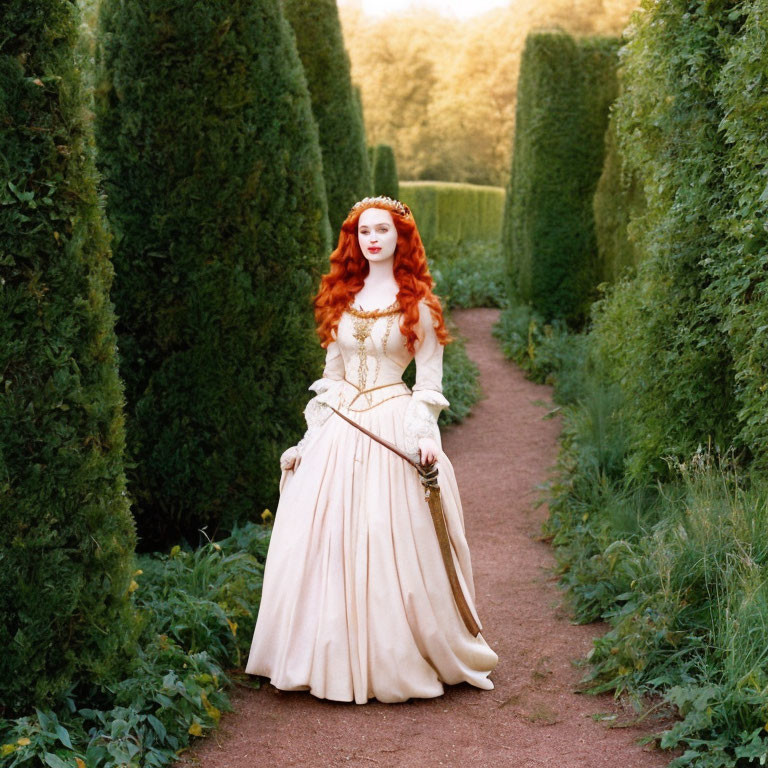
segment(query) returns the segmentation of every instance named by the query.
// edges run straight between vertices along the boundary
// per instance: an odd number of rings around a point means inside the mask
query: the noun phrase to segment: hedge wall
[[[0,125],[0,159],[3,180],[0,211],[0,367],[3,395],[0,399],[0,564],[0,709],[8,716],[63,702],[68,690],[118,674],[132,647],[136,626],[128,600],[136,535],[125,491],[123,394],[117,371],[114,309],[108,298],[113,275],[93,159],[93,137],[86,115],[77,46],[80,21],[76,3],[68,0],[8,0],[0,11]]]
[[[323,354],[315,337],[311,296],[327,260],[330,243],[320,149],[306,82],[290,27],[277,0],[236,0],[225,5],[204,0],[180,0],[172,5],[156,0],[103,0],[100,17],[100,77],[97,93],[98,138],[114,240],[119,341],[130,416],[128,438],[133,462],[129,485],[136,500],[142,550],[166,544],[183,534],[197,544],[199,527],[208,525],[208,535],[239,520],[253,519],[276,501],[280,453],[303,434],[307,382],[314,378]]]
[[[597,282],[597,254],[591,201],[602,169],[609,106],[616,96],[617,39],[598,38],[577,40],[562,32],[539,32],[528,35],[521,60],[512,164],[506,199],[502,239],[509,266],[510,294],[519,302],[527,304],[547,320],[562,318],[574,326],[582,325]]]
[[[373,151],[373,187],[375,196],[385,195],[399,200],[399,183],[395,155],[391,146],[384,144],[378,144]]]
[[[598,252],[597,281],[612,283],[633,270],[636,266],[640,255],[629,227],[630,220],[642,214],[645,204],[641,181],[637,171],[629,167],[619,150],[616,132],[616,120],[612,116],[605,134],[605,156],[603,168],[593,199],[593,209]]]
[[[503,188],[459,183],[419,181],[401,181],[399,185],[400,199],[412,209],[417,220],[421,236],[427,246],[438,241],[457,243],[476,241],[498,241],[500,235],[504,205],[504,192]]]
[[[663,456],[673,455],[685,459],[701,445],[725,451],[732,444],[747,462],[755,457],[762,468],[768,463],[766,390],[768,306],[765,271],[768,260],[768,236],[764,224],[768,211],[765,170],[768,154],[765,90],[754,86],[768,73],[764,3],[705,2],[694,13],[678,2],[645,3],[648,13],[626,50],[626,88],[616,107],[621,149],[633,166],[642,170],[647,212],[631,221],[642,257],[636,278],[620,284],[603,304],[596,320],[595,344],[626,394],[627,421],[634,426],[629,470],[638,477],[666,472]]]
[[[363,198],[370,195],[373,188],[366,143],[361,101],[356,97],[351,81],[349,57],[345,49],[336,0],[283,0],[283,8],[296,36],[297,45],[308,83],[314,116],[318,126],[330,222],[334,242],[338,237],[342,224],[353,204]]]

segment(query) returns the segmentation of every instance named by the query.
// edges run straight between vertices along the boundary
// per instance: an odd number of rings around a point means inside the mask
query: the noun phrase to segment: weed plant
[[[240,666],[249,648],[261,594],[263,568],[272,527],[250,523],[235,527],[227,539],[209,543],[193,551],[174,546],[168,554],[138,555],[131,597],[142,624],[139,652],[127,677],[80,694],[88,707],[77,701],[72,691],[60,711],[34,709],[36,713],[13,720],[0,720],[0,768],[49,766],[53,768],[151,768],[172,764],[195,736],[200,736],[217,725],[222,711],[231,710],[226,690],[232,684],[231,669]],[[266,510],[262,517],[268,522],[272,515]]]

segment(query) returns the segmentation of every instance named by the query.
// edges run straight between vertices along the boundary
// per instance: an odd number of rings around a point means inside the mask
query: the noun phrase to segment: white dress
[[[476,638],[467,630],[456,606],[419,476],[412,466],[322,405],[326,401],[360,424],[418,459],[417,439],[430,435],[441,445],[436,416],[449,404],[442,392],[442,346],[438,342],[429,308],[422,300],[416,350],[416,381],[412,392],[400,377],[412,358],[400,331],[397,304],[375,312],[359,312],[351,307],[342,315],[335,340],[328,347],[323,377],[309,387],[317,393],[304,410],[309,429],[296,448],[302,457],[297,470],[283,470],[280,497],[265,566],[262,595],[246,672],[267,677],[281,690],[308,690],[317,697],[364,704],[372,697],[387,703],[443,695],[443,683],[467,682],[484,690],[495,687],[488,676],[499,660],[480,633]],[[475,592],[459,494],[452,465],[441,449],[438,454],[438,479],[457,573],[472,614],[481,626],[474,604]]]

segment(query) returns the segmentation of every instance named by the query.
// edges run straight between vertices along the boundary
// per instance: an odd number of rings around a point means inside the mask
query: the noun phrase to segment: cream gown
[[[484,690],[495,687],[488,677],[499,659],[480,634],[474,638],[466,628],[456,607],[419,475],[403,459],[359,431],[323,405],[326,401],[365,427],[418,458],[417,440],[430,435],[441,445],[436,416],[450,404],[442,394],[442,348],[437,339],[429,308],[422,300],[416,350],[416,380],[412,391],[400,378],[412,358],[399,327],[398,302],[383,310],[362,312],[351,306],[342,315],[335,340],[328,346],[323,376],[309,387],[317,393],[304,410],[309,429],[296,448],[302,458],[296,470],[283,470],[280,498],[265,566],[263,589],[246,672],[267,677],[281,690],[306,690],[320,698],[364,704],[372,697],[388,703],[443,695],[443,684],[469,683]],[[458,576],[471,610],[480,625],[474,604],[475,592],[461,504],[453,467],[441,449],[437,459],[443,507]]]

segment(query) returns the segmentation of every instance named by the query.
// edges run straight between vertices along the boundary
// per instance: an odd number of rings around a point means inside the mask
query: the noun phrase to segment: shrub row
[[[400,199],[412,209],[426,248],[440,241],[459,243],[474,241],[497,241],[500,234],[504,202],[504,189],[495,187],[446,182],[400,181]]]
[[[768,74],[764,4],[756,0],[736,7],[726,3],[707,3],[694,13],[671,0],[648,7],[625,51],[624,90],[615,107],[620,148],[631,167],[641,169],[646,208],[629,223],[641,257],[637,275],[613,288],[595,316],[595,345],[625,395],[627,421],[634,426],[628,463],[633,477],[665,473],[666,465],[660,457],[671,454],[683,459],[708,441],[723,451],[733,446],[744,462],[768,469],[768,418],[766,408],[768,285],[765,278],[768,261],[768,199],[764,169],[768,160],[765,118],[768,96],[753,85]]]

